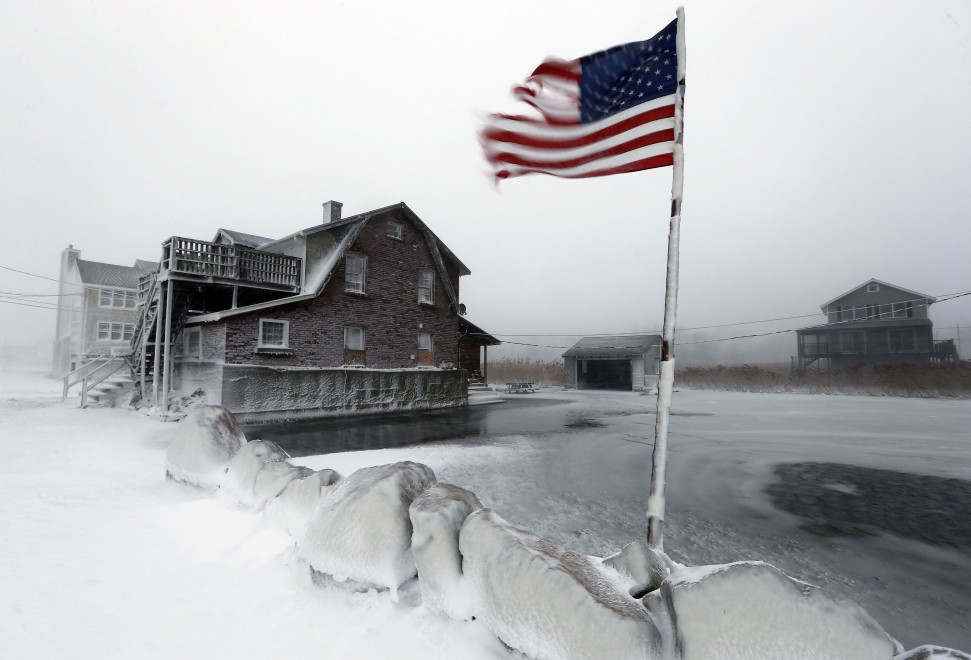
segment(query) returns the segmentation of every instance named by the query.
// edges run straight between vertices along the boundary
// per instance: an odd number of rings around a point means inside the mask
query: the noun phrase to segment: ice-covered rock
[[[564,549],[547,540],[513,527],[489,509],[482,509],[468,516],[460,532],[460,548],[463,558],[464,577],[471,590],[476,614],[507,645],[535,658],[658,658],[661,651],[660,635],[647,610],[610,579],[600,564],[583,555]]]
[[[450,484],[438,483],[432,485],[413,501],[409,509],[409,514],[413,529],[412,538],[412,550],[418,574],[423,603],[431,609],[442,613],[452,618],[467,620],[472,617],[471,601],[462,574],[462,559],[458,545],[459,531],[468,515],[483,506],[472,492]]]
[[[305,529],[302,543],[298,543],[298,553],[315,570],[332,576],[338,580],[349,579],[391,589],[393,599],[397,600],[397,587],[417,573],[411,547],[412,529],[408,509],[413,500],[436,480],[433,470],[422,464],[406,461],[393,464],[362,468],[341,480],[323,497]]]
[[[893,660],[971,660],[971,655],[963,652],[948,648],[932,645],[923,645],[914,649],[902,653],[895,656]]]
[[[668,633],[674,633],[681,660],[776,658],[818,660],[823,658],[863,660],[893,658],[895,644],[870,615],[854,602],[790,578],[771,565],[761,562],[739,562],[724,565],[681,568],[664,580],[660,589],[648,595],[643,601],[660,621],[665,620],[670,628],[665,631],[666,643],[670,638]]]
[[[168,478],[209,489],[216,489],[227,465],[247,441],[231,412],[222,406],[209,405],[196,408],[179,423],[174,437],[168,447],[166,457],[166,474]]]
[[[219,497],[228,498],[244,506],[260,510],[267,500],[279,494],[289,482],[313,472],[307,468],[299,468],[290,463],[288,454],[273,441],[254,440],[244,444],[226,467],[226,471],[220,483]]]
[[[671,560],[666,554],[651,547],[641,541],[635,541],[627,545],[618,553],[602,560],[604,565],[617,571],[624,579],[630,583],[629,592],[632,597],[641,598],[647,593],[660,587],[662,582],[673,571],[683,566]]]
[[[329,469],[323,469],[298,479],[289,482],[284,490],[276,497],[268,501],[263,512],[266,519],[284,528],[299,542],[302,538],[303,530],[322,498],[340,478],[339,473]]]

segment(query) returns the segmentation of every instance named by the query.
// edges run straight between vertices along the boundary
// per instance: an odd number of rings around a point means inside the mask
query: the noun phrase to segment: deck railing
[[[217,244],[199,240],[173,237],[164,244],[162,267],[174,274],[191,275],[299,290],[301,282],[301,259],[293,256],[271,253],[233,245]]]

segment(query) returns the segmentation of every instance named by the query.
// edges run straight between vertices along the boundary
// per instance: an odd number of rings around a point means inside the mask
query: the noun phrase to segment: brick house
[[[812,365],[836,371],[852,366],[893,363],[936,363],[957,361],[957,353],[953,340],[934,341],[933,336],[933,324],[929,317],[929,306],[937,301],[934,297],[875,279],[871,279],[823,304],[820,308],[827,318],[827,323],[797,330],[797,355],[792,360],[793,372],[802,372]]]
[[[341,219],[341,204],[331,201],[324,205],[324,222],[276,240],[223,229],[209,242],[174,237],[163,243],[163,256],[157,276],[143,283],[146,304],[133,346],[132,360],[145,395],[168,401],[170,392],[186,395],[201,389],[209,402],[227,405],[242,421],[310,417],[366,411],[437,408],[463,404],[467,397],[466,373],[458,367],[470,361],[460,357],[460,330],[465,309],[459,301],[459,280],[471,272],[405,203]],[[172,337],[167,351],[163,336]]]
[[[76,369],[90,359],[111,354],[112,349],[125,349],[130,344],[139,315],[137,307],[138,278],[157,269],[157,263],[136,260],[133,266],[127,266],[82,260],[80,251],[72,246],[62,250],[58,281],[58,303],[53,351],[52,375],[59,378]]]

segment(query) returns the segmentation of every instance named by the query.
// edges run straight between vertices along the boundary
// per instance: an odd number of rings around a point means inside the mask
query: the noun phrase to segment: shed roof
[[[576,344],[563,354],[563,357],[599,358],[626,357],[644,355],[654,348],[661,346],[662,340],[661,336],[657,334],[641,334],[637,335],[620,335],[583,337]]]

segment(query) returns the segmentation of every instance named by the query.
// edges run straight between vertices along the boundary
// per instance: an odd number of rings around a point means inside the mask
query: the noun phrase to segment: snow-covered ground
[[[79,657],[206,657],[505,658],[511,655],[480,622],[449,621],[423,607],[415,581],[404,585],[396,604],[386,594],[313,587],[303,564],[294,558],[292,539],[254,514],[228,508],[212,496],[164,481],[165,449],[177,427],[117,409],[81,409],[60,401],[59,383],[36,374],[0,372],[0,522],[0,657],[34,658]],[[672,424],[666,549],[678,560],[693,564],[764,558],[795,576],[853,596],[908,648],[927,641],[969,649],[967,592],[971,570],[966,552],[887,535],[828,539],[799,531],[800,517],[774,509],[762,490],[774,480],[771,466],[781,461],[832,461],[834,453],[855,465],[970,480],[969,402],[679,392]],[[648,478],[652,398],[620,393],[546,393],[566,410],[569,426],[563,433],[500,437],[299,458],[293,462],[316,469],[331,468],[347,475],[359,467],[412,459],[429,465],[441,479],[467,488],[506,519],[579,551],[602,556],[643,535],[643,500]],[[911,570],[887,578],[883,572],[902,551]],[[762,521],[788,524],[787,534],[762,533]],[[817,417],[823,410],[837,423],[835,434]],[[830,487],[850,491],[857,486],[835,480]],[[594,465],[616,466],[608,479]]]

